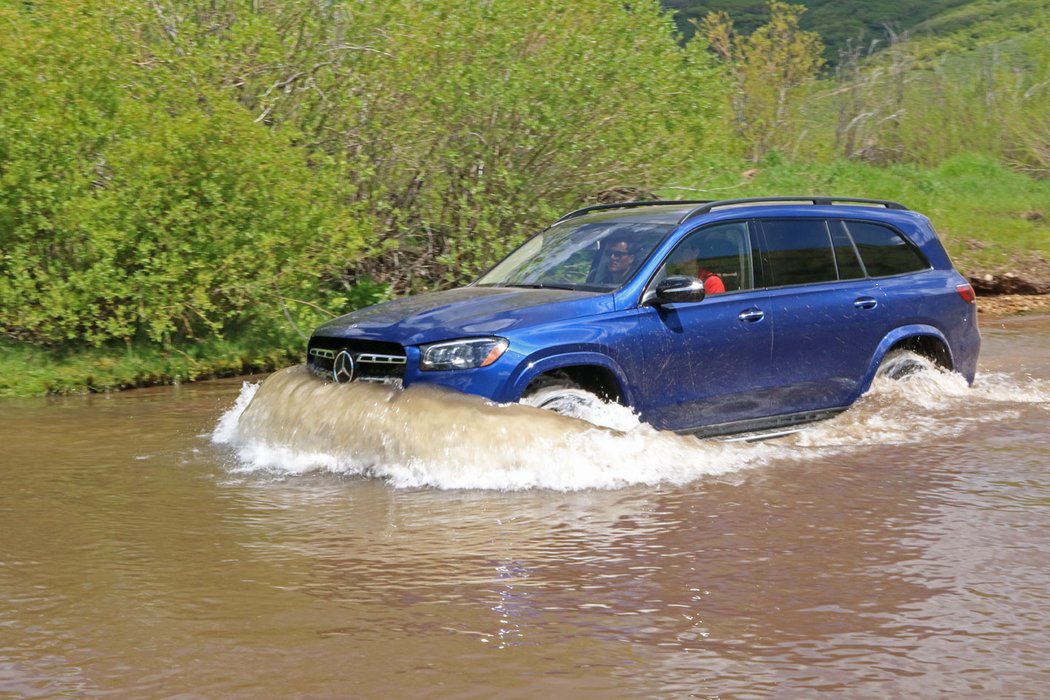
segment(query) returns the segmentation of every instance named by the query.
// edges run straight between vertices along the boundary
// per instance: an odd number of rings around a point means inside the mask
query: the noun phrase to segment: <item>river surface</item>
[[[838,418],[789,437],[757,443],[702,441],[652,431],[622,410],[591,417],[612,430],[520,406],[503,407],[427,391],[394,395],[381,387],[324,386],[294,367],[263,380],[219,381],[106,395],[0,402],[0,697],[259,698],[607,698],[1010,697],[1050,697],[1050,316],[983,322],[984,350],[975,385],[933,371],[879,387]]]

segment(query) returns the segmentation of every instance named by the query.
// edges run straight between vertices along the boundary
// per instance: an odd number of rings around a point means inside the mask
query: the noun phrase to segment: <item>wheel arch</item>
[[[870,361],[868,370],[858,395],[868,390],[881,363],[889,353],[898,350],[909,350],[929,359],[938,366],[950,371],[955,371],[955,363],[949,343],[943,334],[935,327],[923,324],[917,324],[897,328],[887,334],[878,346]]]
[[[526,369],[515,379],[513,392],[516,400],[526,395],[532,387],[546,378],[562,375],[583,389],[608,400],[629,403],[630,397],[621,369],[610,357],[599,353],[588,352],[552,356],[528,363]]]

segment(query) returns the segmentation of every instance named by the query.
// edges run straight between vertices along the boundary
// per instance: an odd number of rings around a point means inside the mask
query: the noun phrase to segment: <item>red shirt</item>
[[[704,281],[705,294],[709,295],[714,294],[726,292],[723,281],[718,276],[713,273],[701,270],[700,277]]]

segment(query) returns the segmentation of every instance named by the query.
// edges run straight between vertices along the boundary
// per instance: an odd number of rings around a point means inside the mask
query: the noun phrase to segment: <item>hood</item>
[[[493,287],[467,287],[458,289],[410,296],[364,308],[324,323],[313,332],[317,336],[357,338],[392,341],[406,346],[470,336],[503,335],[516,328],[590,315],[613,308],[612,295],[566,290]]]

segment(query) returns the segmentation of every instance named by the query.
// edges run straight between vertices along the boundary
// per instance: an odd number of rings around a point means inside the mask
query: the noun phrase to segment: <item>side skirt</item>
[[[796,432],[806,424],[828,419],[846,410],[847,406],[836,408],[787,414],[765,418],[731,422],[693,428],[675,430],[679,434],[691,434],[702,438],[720,436],[734,435],[733,441],[747,441],[767,439]]]

